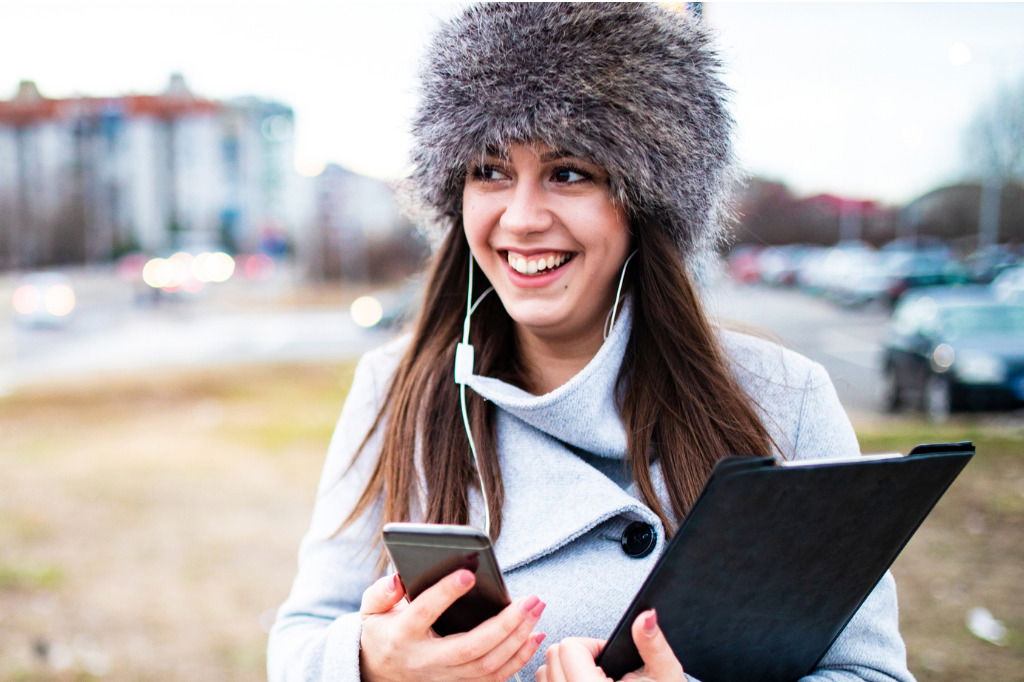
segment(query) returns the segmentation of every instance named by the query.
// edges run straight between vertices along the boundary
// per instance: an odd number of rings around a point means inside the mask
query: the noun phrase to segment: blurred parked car
[[[999,244],[990,246],[984,249],[970,254],[965,260],[965,266],[968,274],[973,281],[979,283],[990,283],[1001,273],[1019,263],[1021,259],[1020,254],[1008,245]]]
[[[955,284],[966,284],[972,281],[966,267],[959,261],[952,248],[941,239],[930,236],[920,236],[912,238],[903,238],[892,240],[881,248],[880,252],[886,256],[885,264],[893,281],[893,303],[906,291],[914,288]]]
[[[813,262],[813,274],[810,278],[812,293],[822,294],[831,299],[841,301],[843,288],[853,278],[866,270],[878,258],[875,250],[865,243],[857,241],[844,241],[828,249],[824,256]]]
[[[847,255],[839,264],[832,266],[834,269],[827,280],[828,287],[825,293],[831,300],[845,306],[861,306],[876,302],[889,303],[893,281],[888,263],[892,255],[871,251],[863,251]]]
[[[733,249],[727,259],[728,272],[735,281],[745,283],[751,283],[759,281],[760,277],[759,260],[759,254],[763,247],[747,245],[740,245]]]
[[[1003,301],[1019,303],[1024,303],[1024,265],[1020,265],[1015,267],[1004,270],[999,276],[995,278],[991,284],[992,291],[998,299]]]
[[[935,251],[926,251],[922,252],[894,252],[892,259],[888,264],[889,274],[893,280],[890,292],[892,304],[909,290],[926,287],[967,284],[970,280],[962,265],[950,255]]]
[[[907,237],[894,239],[882,246],[880,250],[884,252],[901,252],[926,253],[949,257],[952,253],[951,248],[940,238],[927,235],[920,235],[916,237]]]
[[[810,252],[808,246],[801,244],[790,244],[765,248],[758,256],[759,275],[762,282],[773,285],[790,286],[795,285],[797,281],[797,274],[804,259]]]
[[[1017,408],[1024,405],[1024,305],[999,301],[988,286],[964,286],[949,288],[928,288],[907,294],[894,311],[883,347],[883,408],[894,411],[910,406],[921,408],[931,420],[943,421],[952,410]]]
[[[810,247],[802,260],[796,274],[796,283],[800,288],[809,293],[815,294],[820,293],[825,277],[825,269],[828,256],[831,252],[831,248],[823,247]]]
[[[76,295],[70,280],[66,275],[54,272],[41,272],[25,275],[16,286],[11,300],[15,322],[26,326],[60,328],[67,324],[76,306]]]

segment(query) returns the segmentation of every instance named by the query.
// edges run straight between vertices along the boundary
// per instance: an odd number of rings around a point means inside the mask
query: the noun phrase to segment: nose
[[[553,217],[543,187],[536,183],[521,178],[510,190],[500,220],[500,226],[504,229],[514,233],[522,235],[546,230],[552,225]]]

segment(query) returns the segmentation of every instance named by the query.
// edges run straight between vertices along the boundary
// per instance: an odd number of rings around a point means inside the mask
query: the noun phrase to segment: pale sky
[[[1024,79],[1024,4],[820,4],[716,3],[706,5],[706,20],[715,29],[726,65],[725,80],[735,90],[734,110],[738,123],[737,152],[748,170],[785,181],[801,194],[825,191],[898,203],[963,176],[962,132],[976,107],[999,85]],[[279,100],[294,107],[297,124],[296,167],[310,173],[330,160],[376,177],[393,178],[406,173],[409,142],[406,130],[415,101],[415,66],[433,26],[463,5],[449,2],[346,2],[335,0],[0,0],[0,99],[12,96],[19,80],[32,78],[47,97],[161,92],[171,72],[182,72],[195,93],[212,99],[251,94]]]

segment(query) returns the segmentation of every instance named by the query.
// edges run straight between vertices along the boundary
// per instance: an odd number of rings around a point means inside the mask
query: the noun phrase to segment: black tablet
[[[702,493],[609,638],[597,662],[613,680],[643,665],[631,637],[631,624],[642,611],[656,607],[660,625],[687,673],[705,682],[792,681],[812,671],[915,531],[975,451],[971,442],[920,446],[907,455],[883,455],[778,463],[770,458],[730,458],[717,465]]]

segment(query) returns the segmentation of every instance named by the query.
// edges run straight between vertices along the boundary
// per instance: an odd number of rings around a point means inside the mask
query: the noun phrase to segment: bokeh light
[[[361,296],[351,303],[350,313],[353,320],[358,326],[366,328],[372,327],[381,321],[383,314],[383,309],[381,304],[375,297],[369,296]]]
[[[42,296],[37,286],[26,284],[16,288],[12,297],[12,302],[14,310],[21,315],[30,315],[36,312],[40,307]]]
[[[64,317],[70,314],[74,310],[76,303],[75,293],[71,287],[65,284],[56,284],[47,288],[44,294],[44,306],[46,311],[50,314],[56,317]]]

